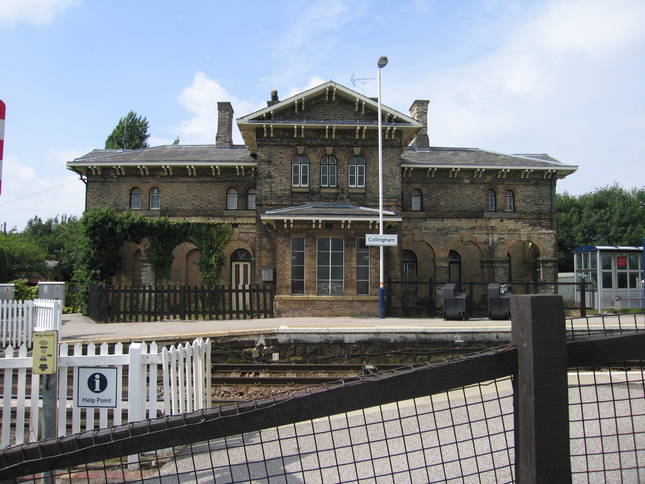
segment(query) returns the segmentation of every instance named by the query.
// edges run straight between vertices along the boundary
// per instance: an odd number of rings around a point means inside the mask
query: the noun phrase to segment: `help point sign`
[[[118,375],[116,367],[78,367],[78,373],[76,399],[76,407],[101,408],[117,408],[117,395]]]

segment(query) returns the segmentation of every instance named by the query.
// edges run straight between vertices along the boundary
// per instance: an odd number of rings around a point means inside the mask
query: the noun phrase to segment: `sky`
[[[558,192],[577,196],[616,184],[626,189],[645,188],[645,0],[637,0],[370,0],[239,0],[231,2],[204,0],[0,0],[0,99],[6,103],[0,220],[0,228],[23,230],[28,219],[83,215],[85,183],[65,167],[67,162],[105,144],[107,136],[130,110],[148,118],[151,146],[170,144],[179,136],[181,144],[214,144],[217,126],[217,101],[231,101],[237,119],[264,107],[275,88],[281,99],[331,80],[371,97],[377,96],[377,59],[386,55],[390,63],[381,71],[382,103],[407,115],[414,99],[430,99],[428,124],[431,146],[478,148],[503,153],[547,153],[561,162],[579,167],[577,172],[558,182]],[[236,125],[233,142],[243,143]]]

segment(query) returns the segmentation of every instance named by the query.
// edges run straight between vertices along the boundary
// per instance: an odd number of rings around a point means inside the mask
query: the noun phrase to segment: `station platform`
[[[264,337],[282,343],[320,343],[409,342],[496,343],[505,344],[511,339],[511,321],[476,318],[460,321],[426,318],[366,318],[344,317],[274,318],[235,320],[195,320],[116,323],[98,324],[79,313],[63,315],[62,327],[60,339],[69,344],[132,342],[180,342],[203,338],[234,340],[260,340]],[[620,328],[641,331],[645,329],[645,315],[641,313],[628,315],[592,315],[585,318],[566,319],[567,329],[586,332]]]
[[[268,337],[284,343],[295,342],[325,343],[330,342],[359,343],[369,341],[403,342],[408,341],[420,342],[427,341],[462,342],[481,341],[506,343],[510,338],[511,322],[507,320],[472,319],[465,321],[450,321],[428,318],[360,318],[350,317],[274,318],[235,320],[194,320],[98,324],[79,313],[63,315],[61,340],[69,344],[132,342],[192,341],[197,338],[248,339]]]

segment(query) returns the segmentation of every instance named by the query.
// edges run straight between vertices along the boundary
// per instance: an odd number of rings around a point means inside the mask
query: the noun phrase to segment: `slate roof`
[[[221,148],[214,145],[166,145],[135,150],[120,150],[96,149],[68,163],[72,166],[77,165],[98,164],[107,163],[111,164],[118,163],[187,163],[221,163],[230,162],[234,163],[255,164],[255,159],[250,156],[245,146],[237,145],[230,148]]]
[[[577,166],[564,164],[545,154],[506,154],[473,148],[461,148],[433,147],[418,150],[413,147],[403,150],[401,163],[403,167],[446,168],[493,168],[553,170],[570,173],[576,170]]]
[[[257,125],[295,126],[321,128],[332,126],[341,129],[349,129],[359,127],[375,128],[378,124],[377,116],[378,102],[331,80],[320,85],[298,94],[272,104],[262,109],[237,119],[237,124],[246,145],[252,153],[256,153],[258,148],[256,134]],[[324,96],[326,100],[341,97],[359,106],[368,108],[372,115],[367,117],[359,116],[352,120],[337,119],[333,113],[329,119],[312,119],[291,115],[294,105],[302,107],[308,100]],[[383,118],[382,127],[394,127],[402,132],[402,147],[411,141],[422,126],[420,122],[410,116],[381,104]],[[281,112],[290,114],[285,119],[273,115]]]
[[[284,220],[295,219],[318,220],[339,220],[358,219],[368,221],[377,221],[379,218],[379,210],[375,209],[348,204],[332,203],[308,203],[302,205],[289,207],[266,211],[261,217],[264,220]],[[383,217],[389,221],[399,221],[402,219],[393,212],[384,210]]]
[[[333,96],[341,96],[352,101],[356,99],[366,103],[375,111],[377,108],[377,100],[361,94],[333,81],[328,81],[318,86],[276,102],[276,103],[237,119],[238,124],[253,123],[265,123],[267,124],[283,122],[264,118],[263,116],[274,111],[291,110],[294,103],[310,98],[326,95],[329,88],[334,90]],[[394,125],[405,125],[417,128],[421,128],[421,123],[408,115],[395,110],[383,104],[381,106],[385,120],[390,115],[395,117],[397,121],[387,124]],[[311,120],[311,124],[330,122],[321,120]],[[354,125],[359,123],[358,120],[347,123]],[[362,121],[363,124],[376,124],[375,119],[373,123]],[[343,124],[342,120],[335,120],[334,123]],[[293,124],[295,120],[286,122]],[[383,126],[387,125],[384,121]]]

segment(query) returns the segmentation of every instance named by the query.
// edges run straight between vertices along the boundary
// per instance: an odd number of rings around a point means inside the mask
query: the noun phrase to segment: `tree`
[[[106,140],[105,149],[111,149],[134,150],[148,147],[147,141],[150,135],[148,133],[148,122],[146,118],[138,115],[131,110],[126,117],[120,119],[116,127]]]
[[[36,216],[28,221],[25,228],[21,234],[25,238],[41,247],[46,253],[46,258],[50,260],[54,260],[58,261],[58,270],[60,270],[64,280],[69,282],[72,278],[76,261],[76,254],[78,247],[78,241],[80,225],[77,217],[64,215],[60,217],[49,218],[44,223],[41,218]]]
[[[10,233],[6,235],[0,235],[0,282],[5,283],[17,278],[28,276],[32,273],[44,273],[47,269],[45,264],[46,252],[39,246],[26,238],[20,234],[14,233]]]
[[[622,188],[617,185],[613,185],[576,197],[565,193],[556,197],[556,206],[558,217],[558,237],[559,271],[573,271],[573,259],[571,251],[580,245],[623,245],[640,246],[645,236],[645,189],[633,189],[629,191]]]

